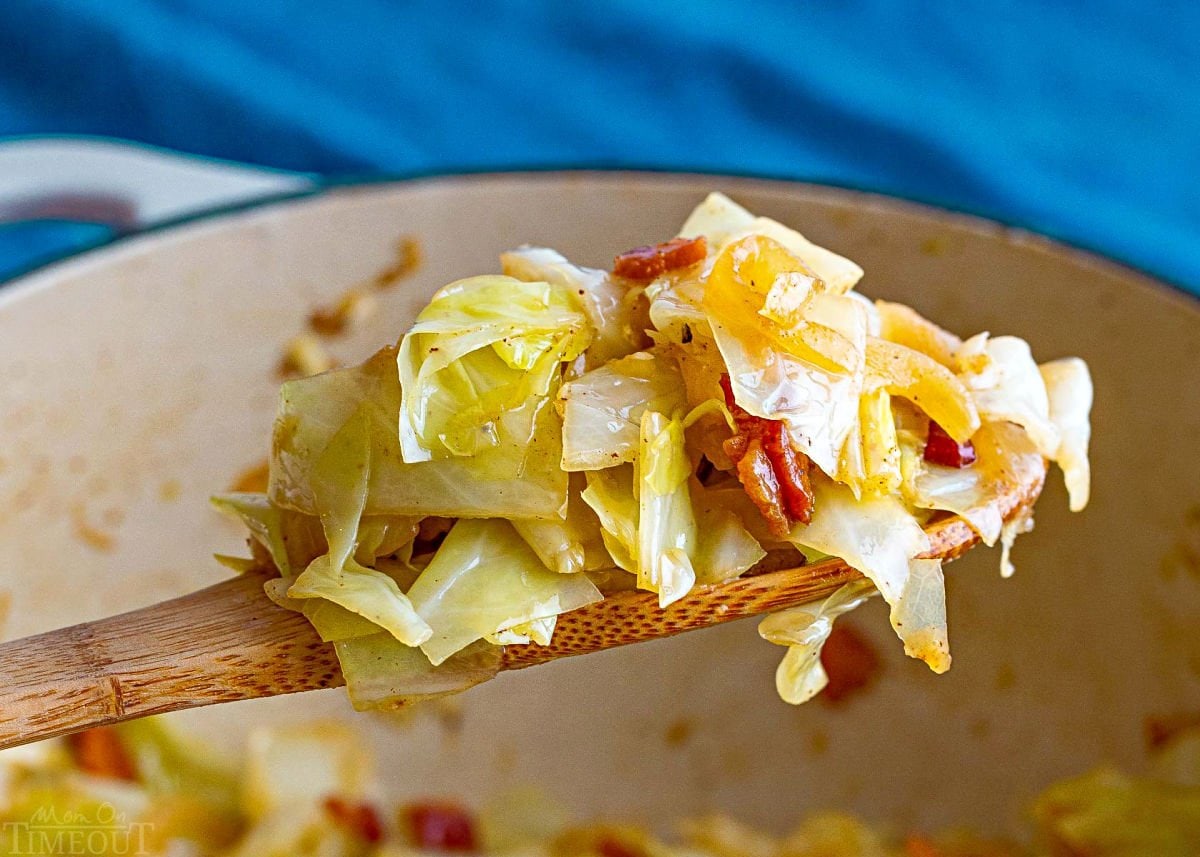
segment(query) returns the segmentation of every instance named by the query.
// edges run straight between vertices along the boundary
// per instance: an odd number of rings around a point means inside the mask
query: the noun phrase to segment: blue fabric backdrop
[[[75,132],[125,137],[188,151],[286,168],[334,174],[550,165],[628,165],[746,172],[829,181],[899,194],[1004,219],[1109,253],[1197,290],[1200,284],[1200,7],[1194,3],[1076,2],[776,2],[519,2],[494,5],[451,0],[425,4],[359,0],[3,0],[0,4],[0,134]],[[43,239],[9,232],[0,253],[17,253]]]

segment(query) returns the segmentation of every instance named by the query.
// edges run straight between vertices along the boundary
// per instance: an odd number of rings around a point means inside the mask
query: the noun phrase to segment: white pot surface
[[[654,819],[721,808],[752,823],[783,829],[806,810],[835,807],[920,827],[969,822],[997,831],[1017,826],[1027,796],[1053,780],[1107,759],[1137,769],[1144,759],[1144,717],[1200,707],[1200,304],[1121,266],[982,221],[862,193],[782,182],[647,174],[547,173],[436,179],[346,188],[154,231],[44,269],[0,290],[0,586],[12,599],[4,636],[19,636],[136,607],[204,586],[228,574],[209,555],[244,552],[243,534],[205,502],[267,453],[282,343],[302,330],[311,307],[389,265],[399,235],[418,237],[426,260],[416,275],[380,295],[381,313],[333,349],[347,361],[397,339],[434,288],[457,277],[495,270],[499,251],[524,243],[549,244],[581,263],[603,266],[620,250],[669,237],[706,191],[717,189],[863,264],[865,294],[905,301],[956,332],[1014,333],[1029,340],[1039,361],[1076,353],[1090,362],[1095,382],[1092,506],[1073,517],[1056,474],[1040,503],[1036,531],[1017,543],[1015,580],[1000,580],[997,554],[980,550],[948,569],[953,671],[939,678],[903,655],[877,603],[851,619],[884,654],[884,671],[872,690],[837,707],[818,701],[795,710],[776,699],[772,675],[782,651],[760,640],[752,621],[502,677],[460,698],[456,714],[439,707],[407,722],[353,713],[340,690],[190,712],[181,720],[231,747],[253,726],[282,718],[343,717],[369,731],[386,787],[397,796],[448,794],[475,800],[509,785],[537,784],[584,812]]]

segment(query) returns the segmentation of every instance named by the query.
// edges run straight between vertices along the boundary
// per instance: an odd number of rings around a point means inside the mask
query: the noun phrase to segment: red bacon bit
[[[811,520],[813,505],[813,496],[809,474],[810,460],[793,446],[781,421],[762,420],[765,424],[763,434],[764,448],[775,469],[781,487],[785,509],[791,519],[807,523]]]
[[[821,662],[828,675],[828,683],[823,692],[823,699],[835,704],[865,689],[876,678],[881,666],[879,656],[870,642],[851,626],[844,624],[836,624],[821,651]]]
[[[138,781],[138,776],[135,764],[126,751],[115,729],[111,727],[96,727],[67,737],[67,745],[77,767],[84,772],[99,777],[129,781]]]
[[[781,422],[753,416],[736,404],[728,375],[722,375],[720,383],[737,428],[735,435],[724,443],[724,450],[735,463],[737,475],[748,495],[759,509],[772,532],[781,537],[786,535],[794,521],[809,523],[813,509],[813,495],[809,473],[812,463],[807,456],[795,449]]]
[[[402,822],[406,825],[413,843],[417,848],[446,852],[473,852],[476,847],[476,841],[473,818],[466,810],[456,804],[430,802],[410,805],[401,810]]]
[[[334,822],[362,841],[373,844],[382,842],[384,834],[382,824],[377,812],[371,804],[366,803],[350,802],[337,797],[328,797],[324,803],[324,808]]]
[[[1144,721],[1145,735],[1148,748],[1153,751],[1161,750],[1165,746],[1170,743],[1180,734],[1195,729],[1200,729],[1200,711],[1170,714],[1166,715],[1151,715],[1146,717]]]
[[[613,266],[613,275],[640,281],[649,281],[668,271],[690,266],[703,260],[707,253],[706,239],[703,235],[692,239],[678,238],[652,246],[637,247],[616,257]]]
[[[905,841],[905,857],[941,857],[941,852],[927,837],[913,834],[907,837]]]
[[[973,463],[976,459],[976,453],[973,444],[969,440],[961,444],[948,435],[940,425],[934,421],[930,420],[928,437],[924,452],[924,459],[929,462],[955,468],[963,468]]]
[[[605,836],[597,842],[596,851],[600,857],[645,857],[645,853],[642,849],[633,847],[617,838],[612,836]]]

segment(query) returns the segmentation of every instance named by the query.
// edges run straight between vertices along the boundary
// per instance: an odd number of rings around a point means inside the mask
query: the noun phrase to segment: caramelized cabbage
[[[719,252],[729,244],[748,236],[763,235],[777,242],[805,264],[824,284],[826,289],[839,294],[851,290],[862,277],[863,271],[857,264],[829,250],[814,244],[799,233],[769,218],[755,217],[724,195],[716,192],[710,194],[693,212],[680,230],[680,237],[706,236],[711,251]]]

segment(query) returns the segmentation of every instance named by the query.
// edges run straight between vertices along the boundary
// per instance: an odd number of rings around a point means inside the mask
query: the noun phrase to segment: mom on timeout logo
[[[110,803],[101,803],[93,811],[61,810],[51,805],[39,806],[26,821],[6,821],[2,823],[3,839],[10,855],[147,855],[151,853],[146,842],[154,826],[151,822],[130,822],[126,813],[119,811]]]

